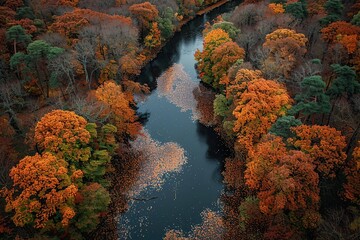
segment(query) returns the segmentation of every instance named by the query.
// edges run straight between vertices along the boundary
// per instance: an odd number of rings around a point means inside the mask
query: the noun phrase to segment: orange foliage
[[[285,12],[285,10],[282,4],[271,3],[267,6],[276,14],[283,13]]]
[[[344,196],[352,202],[357,204],[360,205],[360,152],[360,141],[358,141],[358,145],[359,146],[354,149],[352,158],[345,170],[345,172],[347,180],[346,184],[344,186]]]
[[[81,9],[75,8],[72,12],[68,12],[60,16],[55,16],[54,19],[55,19],[54,23],[49,26],[49,30],[55,32],[59,33],[68,37],[72,39],[77,37],[77,33],[85,26],[92,23],[97,23],[100,21],[104,21],[113,22],[111,21],[119,22],[131,25],[131,19],[123,16],[117,15],[111,15],[90,10],[91,9]]]
[[[30,19],[26,18],[24,19],[18,20],[14,20],[8,23],[9,28],[11,26],[19,25],[23,27],[25,29],[27,34],[32,34],[36,32],[37,32],[37,28],[34,24],[34,21]]]
[[[0,6],[0,26],[1,28],[6,27],[7,23],[10,21],[14,20],[16,13],[16,12],[9,8],[4,6]]]
[[[339,43],[340,44],[344,47],[345,47],[348,53],[350,54],[354,53],[357,48],[357,44],[360,39],[360,27],[344,21],[338,21],[330,24],[326,27],[321,30],[323,40],[332,45]]]
[[[246,183],[250,188],[258,191],[259,205],[261,212],[268,214],[276,214],[284,210],[294,211],[299,210],[317,209],[319,200],[318,175],[314,170],[310,157],[300,151],[288,151],[281,137],[269,135],[263,142],[259,143],[249,155],[250,161],[247,165],[247,169],[245,172]]]
[[[102,102],[109,110],[102,114],[110,116],[110,120],[117,128],[117,132],[121,139],[126,139],[127,137],[134,138],[138,134],[141,129],[141,124],[137,121],[137,117],[134,110],[131,108],[131,104],[132,104],[124,93],[119,85],[112,81],[107,81],[96,90],[95,95],[98,101]]]
[[[231,99],[233,98],[235,99],[241,96],[243,88],[242,87],[242,83],[247,83],[253,81],[253,80],[262,79],[262,75],[261,71],[257,70],[243,69],[239,69],[236,73],[235,79],[231,81],[230,78],[223,78],[220,84],[222,84],[226,85],[226,95],[227,99]]]
[[[75,195],[79,189],[71,182],[68,175],[67,163],[63,159],[58,159],[50,153],[45,153],[42,155],[28,156],[21,160],[18,165],[11,170],[10,175],[14,183],[14,188],[5,191],[6,199],[6,211],[14,210],[15,214],[13,218],[14,223],[18,226],[23,226],[27,224],[34,223],[36,228],[44,228],[48,222],[50,218],[59,212],[62,212],[62,222],[63,226],[67,225],[69,221],[75,215],[70,213],[73,209],[71,208]]]
[[[153,22],[155,23],[152,23],[149,34],[145,37],[144,42],[145,46],[149,48],[149,49],[158,48],[161,44],[161,33],[158,27],[158,26],[157,22]]]
[[[293,139],[288,139],[289,143],[293,144],[296,148],[310,155],[314,164],[316,167],[317,172],[321,173],[323,176],[332,178],[336,176],[336,171],[342,168],[346,159],[346,155],[344,149],[346,146],[345,137],[340,134],[342,133],[334,128],[326,126],[312,125],[314,126],[301,125],[296,127],[292,128],[292,130],[296,135],[297,137]]]
[[[24,4],[23,0],[5,0],[4,6],[12,9],[15,11],[18,9],[16,8],[18,8],[24,5]]]
[[[304,34],[297,33],[293,30],[287,29],[278,29],[273,32],[267,35],[266,36],[266,40],[263,47],[269,50],[269,55],[264,64],[265,69],[267,69],[271,72],[284,75],[288,79],[292,70],[296,65],[297,61],[307,52],[306,47],[307,39]]]
[[[216,82],[219,82],[220,79],[226,75],[227,71],[237,60],[242,59],[245,57],[245,53],[244,49],[240,47],[234,42],[227,42],[215,48],[215,49],[210,57],[210,59],[213,63],[212,70]]]
[[[76,162],[81,161],[87,161],[90,156],[90,148],[86,146],[90,140],[90,134],[86,129],[87,121],[82,117],[77,115],[73,112],[60,110],[55,110],[43,116],[37,124],[35,130],[35,136],[34,138],[39,147],[54,154],[61,159],[65,158],[68,161],[72,161]]]
[[[149,2],[142,2],[144,3],[134,4],[129,7],[129,11],[139,20],[140,24],[146,28],[147,29],[149,29],[151,25],[149,24],[155,21],[159,14],[158,10],[155,5],[154,5]]]
[[[235,108],[233,112],[235,119],[234,131],[238,137],[238,142],[248,150],[252,148],[253,144],[259,141],[263,134],[266,134],[278,117],[285,115],[287,110],[291,107],[292,100],[288,94],[284,86],[272,80],[259,79],[249,82],[244,82],[239,85],[239,95],[235,102]]]
[[[137,56],[135,52],[131,52],[121,57],[120,62],[120,69],[122,74],[126,76],[125,77],[132,75],[139,75],[141,72],[141,67],[146,59],[147,58],[143,55],[142,54],[138,55]]]

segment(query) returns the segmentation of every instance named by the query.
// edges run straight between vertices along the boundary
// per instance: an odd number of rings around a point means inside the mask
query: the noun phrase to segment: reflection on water
[[[185,155],[184,149],[180,147],[177,143],[171,142],[166,143],[162,144],[156,140],[152,139],[148,132],[144,131],[141,136],[140,136],[131,144],[133,148],[138,150],[142,152],[144,156],[145,160],[142,165],[137,180],[128,194],[130,198],[142,199],[139,196],[143,190],[150,190],[147,188],[152,188],[157,190],[160,190],[163,183],[167,175],[172,172],[180,172],[183,165],[186,163],[187,159]]]

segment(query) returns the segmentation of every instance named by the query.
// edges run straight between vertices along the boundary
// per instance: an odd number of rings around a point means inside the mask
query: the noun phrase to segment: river
[[[202,49],[202,33],[205,22],[210,21],[220,14],[233,10],[242,1],[232,1],[202,16],[197,17],[185,25],[165,46],[156,58],[143,69],[139,81],[150,86],[151,92],[144,100],[138,102],[138,113],[147,114],[147,120],[144,124],[146,141],[135,143],[139,146],[148,145],[162,148],[161,157],[156,158],[156,153],[148,155],[155,164],[147,166],[139,177],[139,186],[134,191],[134,199],[128,212],[122,215],[119,222],[119,239],[162,239],[168,229],[175,229],[188,232],[196,225],[202,222],[201,214],[204,210],[221,211],[219,200],[220,195],[224,187],[221,174],[225,158],[229,155],[229,152],[212,128],[204,125],[199,122],[202,113],[198,109],[199,96],[210,94],[201,86],[196,74],[194,54],[197,49]],[[149,148],[145,151],[151,152],[153,148]],[[170,162],[167,158],[173,158]],[[200,94],[196,97],[196,92]]]

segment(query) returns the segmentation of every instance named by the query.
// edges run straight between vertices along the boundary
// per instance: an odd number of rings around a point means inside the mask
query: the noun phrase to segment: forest
[[[163,239],[167,240],[268,239],[360,239],[360,2],[355,0],[232,0],[0,0],[0,239]],[[210,163],[206,162],[190,177],[200,160],[196,152],[203,147],[205,159],[216,159],[214,170],[220,180],[203,179]],[[163,211],[170,212],[182,207],[187,209],[194,204],[191,218],[165,217]],[[139,216],[144,208],[167,223],[151,223],[151,216]],[[141,235],[125,233],[120,228],[137,220],[139,225],[128,229]],[[190,182],[194,190],[203,180],[207,185],[200,185],[206,190],[196,193],[183,184]]]

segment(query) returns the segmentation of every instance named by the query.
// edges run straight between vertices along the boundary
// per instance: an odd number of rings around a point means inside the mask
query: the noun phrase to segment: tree
[[[335,106],[339,99],[341,99],[345,94],[348,100],[350,98],[355,94],[356,94],[360,92],[360,84],[356,79],[356,74],[354,70],[350,67],[346,65],[342,66],[338,64],[337,64],[330,65],[335,73],[336,73],[337,77],[333,82],[332,84],[326,93],[333,100],[333,104],[328,118],[327,124],[329,124],[331,116],[333,112]]]
[[[89,132],[86,128],[87,122],[84,118],[77,115],[73,112],[60,110],[55,110],[42,117],[35,127],[35,134],[34,139],[41,151],[49,151],[60,159],[64,159],[79,168],[80,162],[84,162],[89,160],[91,153],[91,149],[87,146],[90,142],[91,136]]]
[[[219,83],[214,82],[214,77],[212,72],[212,68],[214,64],[211,60],[211,58],[215,49],[225,43],[231,42],[231,38],[230,38],[228,33],[221,29],[215,29],[206,34],[203,41],[203,51],[197,50],[195,53],[195,58],[198,63],[197,65],[197,69],[199,72],[199,76],[205,83],[215,86]]]
[[[227,42],[215,48],[213,52],[210,57],[210,61],[212,62],[212,66],[211,70],[213,77],[213,81],[212,85],[216,88],[220,88],[219,84],[222,78],[226,76],[228,69],[235,63],[239,60],[244,58],[245,54],[245,53],[244,49],[240,48],[235,42]]]
[[[337,21],[330,24],[322,29],[321,28],[322,39],[333,47],[337,44],[339,44],[345,48],[347,50],[348,54],[353,54],[357,49],[357,44],[360,34],[360,27],[356,26],[344,21]]]
[[[107,81],[96,90],[95,95],[96,99],[107,107],[109,109],[104,114],[110,116],[110,122],[114,124],[117,128],[117,134],[121,140],[131,139],[135,138],[141,129],[141,126],[139,122],[137,122],[137,117],[134,110],[131,107],[132,104],[122,90],[122,88],[113,81]]]
[[[294,133],[291,130],[292,127],[294,127],[298,126],[302,124],[300,120],[297,119],[296,120],[294,116],[284,116],[277,119],[277,120],[272,126],[269,131],[269,133],[274,135],[282,137],[285,140],[291,137],[295,137]]]
[[[324,6],[326,10],[327,14],[327,16],[321,19],[320,18],[320,23],[324,26],[325,26],[333,22],[340,20],[342,15],[342,10],[343,12],[344,7],[341,0],[328,0],[325,4]]]
[[[247,149],[252,149],[253,145],[259,141],[262,135],[266,134],[271,127],[275,122],[277,118],[283,116],[290,107],[292,100],[288,94],[284,86],[272,80],[259,79],[249,82],[245,82],[240,85],[240,92],[242,92],[235,101],[235,109],[233,110],[233,114],[236,120],[233,130],[237,134],[239,143]]]
[[[354,15],[351,21],[352,24],[360,27],[360,11],[355,15]]]
[[[301,93],[297,94],[295,98],[296,103],[288,113],[292,115],[296,114],[301,113],[306,116],[305,122],[307,122],[312,115],[314,118],[314,114],[321,113],[329,113],[331,105],[330,104],[329,98],[324,92],[326,85],[322,80],[321,76],[316,75],[314,76],[307,77],[300,83],[301,89]]]
[[[300,151],[287,150],[282,138],[270,135],[255,147],[255,151],[249,153],[250,161],[247,165],[245,173],[246,184],[252,189],[258,191],[259,206],[261,211],[265,214],[274,215],[287,210],[301,213],[305,210],[317,210],[320,198],[319,195],[318,180],[319,182],[318,174],[314,171],[314,167],[308,155]]]
[[[313,126],[301,125],[290,129],[295,133],[296,137],[288,139],[289,144],[293,145],[295,148],[300,150],[311,156],[313,164],[316,166],[316,170],[322,177],[331,178],[335,178],[337,171],[343,168],[346,159],[346,155],[344,151],[346,146],[345,137],[341,135],[341,132],[333,128],[327,126],[311,125]]]
[[[212,30],[217,29],[221,29],[228,33],[230,38],[234,41],[235,41],[237,37],[240,32],[240,29],[236,28],[234,24],[230,22],[224,21],[219,21],[221,22],[214,23],[211,28]]]
[[[158,27],[158,26],[157,22],[153,22],[155,23],[152,23],[149,34],[145,37],[144,41],[144,45],[148,48],[150,49],[157,48],[161,45],[161,33]]]
[[[274,73],[276,77],[279,74],[285,77],[285,78],[289,78],[291,72],[295,67],[298,61],[303,57],[306,52],[306,47],[307,39],[304,34],[297,33],[293,30],[287,29],[278,29],[273,32],[267,35],[266,34],[266,39],[263,45],[264,48],[269,50],[269,54],[267,58],[263,63],[263,67],[270,75]]]
[[[129,11],[138,19],[140,26],[142,30],[149,29],[150,29],[151,25],[151,23],[155,21],[159,15],[158,9],[157,9],[155,5],[154,5],[149,2],[142,2],[144,3],[134,4],[129,7]]]
[[[14,223],[18,226],[24,226],[28,224],[34,224],[35,228],[43,228],[47,226],[50,221],[61,221],[62,226],[66,227],[71,219],[76,215],[73,206],[74,202],[74,198],[78,190],[74,182],[81,181],[82,175],[82,171],[76,171],[69,175],[66,161],[57,158],[50,153],[45,153],[42,155],[28,156],[24,158],[11,170],[10,175],[14,183],[14,188],[6,191],[6,211],[14,210],[15,214],[13,218]]]
[[[286,13],[288,13],[292,15],[297,19],[302,20],[306,18],[308,13],[307,11],[306,4],[304,1],[301,1],[292,3],[286,5],[285,9]]]
[[[44,97],[49,97],[50,87],[50,76],[48,66],[51,61],[64,52],[63,48],[54,47],[42,40],[36,40],[28,45],[27,50],[27,54],[21,53],[19,52],[13,55],[10,60],[10,65],[12,68],[25,65],[26,67],[22,68],[23,75],[29,77],[36,77],[36,82]]]
[[[16,25],[9,28],[6,33],[6,37],[8,41],[12,41],[13,43],[13,47],[15,55],[17,52],[17,44],[21,44],[22,43],[26,48],[26,44],[30,43],[31,41],[31,36],[25,33],[25,29],[23,28],[19,25]]]

